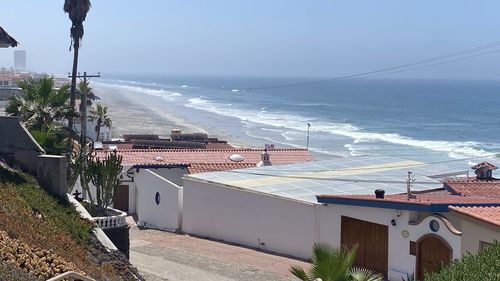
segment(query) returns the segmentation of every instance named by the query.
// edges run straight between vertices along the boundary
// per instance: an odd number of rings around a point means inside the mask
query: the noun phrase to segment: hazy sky
[[[119,0],[95,0],[84,24],[85,33],[80,54],[80,71],[111,73],[154,73],[177,74],[282,76],[340,76],[410,62],[477,46],[500,40],[500,1],[422,0],[418,1],[292,0],[145,0],[141,1]],[[70,40],[69,35],[70,21],[62,8],[64,0],[45,0],[4,0],[0,24],[21,43],[18,49],[27,49],[28,65],[32,70],[66,74],[71,69],[72,55],[69,51]],[[397,77],[500,78],[500,53],[470,60],[407,73]],[[12,66],[12,49],[0,49],[0,65]]]

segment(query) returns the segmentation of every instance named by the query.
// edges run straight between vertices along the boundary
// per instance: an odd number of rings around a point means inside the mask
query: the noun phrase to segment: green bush
[[[480,252],[476,255],[471,255],[469,254],[465,256],[459,261],[443,268],[437,273],[435,273],[430,276],[426,276],[425,281],[500,281],[500,242],[495,242],[492,246],[488,247]]]

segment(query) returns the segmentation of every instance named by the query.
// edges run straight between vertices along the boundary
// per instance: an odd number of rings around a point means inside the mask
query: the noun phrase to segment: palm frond
[[[290,270],[291,273],[295,276],[301,280],[305,281],[309,281],[310,280],[306,272],[301,267],[297,266],[292,266]]]
[[[376,273],[373,271],[365,268],[357,267],[353,267],[350,271],[350,275],[352,280],[355,281],[380,281],[382,280],[382,276],[380,274]]]

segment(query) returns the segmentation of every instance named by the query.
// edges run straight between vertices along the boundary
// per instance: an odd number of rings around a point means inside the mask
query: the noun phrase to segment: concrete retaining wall
[[[5,157],[9,164],[24,171],[26,171],[35,176],[37,172],[37,164],[38,156],[46,153],[41,146],[36,142],[26,128],[20,123],[20,119],[17,117],[3,116],[0,119],[0,154]]]

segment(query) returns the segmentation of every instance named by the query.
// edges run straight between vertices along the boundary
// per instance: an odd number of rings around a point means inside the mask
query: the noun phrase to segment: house
[[[313,244],[318,241],[330,243],[338,247],[359,245],[356,264],[381,272],[390,280],[401,280],[401,276],[415,272],[419,278],[424,271],[432,272],[442,263],[447,263],[460,258],[466,252],[462,248],[463,243],[479,244],[479,241],[464,242],[461,231],[470,231],[470,239],[474,239],[474,228],[466,229],[466,218],[455,215],[455,208],[469,208],[473,206],[483,208],[500,206],[500,198],[488,193],[479,192],[472,184],[460,193],[447,188],[451,181],[461,182],[468,181],[466,167],[459,163],[438,161],[431,163],[414,160],[404,160],[392,157],[373,157],[367,156],[324,161],[309,162],[276,167],[272,166],[239,170],[188,175],[184,177],[184,198],[182,230],[187,233],[218,239],[300,258],[309,258]],[[482,242],[489,243],[500,233],[493,231]],[[416,178],[408,177],[408,171],[412,171]],[[471,181],[493,181],[489,178]]]
[[[337,231],[337,245],[352,247],[358,244],[358,255],[355,263],[387,274],[389,280],[398,280],[407,273],[415,273],[417,278],[423,278],[425,272],[433,273],[443,264],[448,264],[454,260],[459,260],[465,253],[475,253],[495,240],[500,240],[500,181],[492,177],[492,171],[497,168],[490,163],[484,162],[472,167],[478,176],[473,179],[461,178],[445,179],[442,190],[427,191],[419,194],[403,194],[384,196],[383,192],[375,195],[317,195],[318,202],[324,204],[340,226],[340,231]]]
[[[185,175],[203,172],[221,171],[254,167],[261,165],[280,165],[310,161],[313,159],[308,150],[300,149],[273,149],[268,151],[260,149],[236,149],[231,149],[121,149],[115,151],[123,157],[124,172],[121,178],[121,184],[116,193],[114,207],[130,213],[136,213],[140,224],[147,226],[170,230],[177,230],[181,228],[184,199],[183,198],[183,179]],[[110,151],[96,150],[97,157],[103,157]]]

